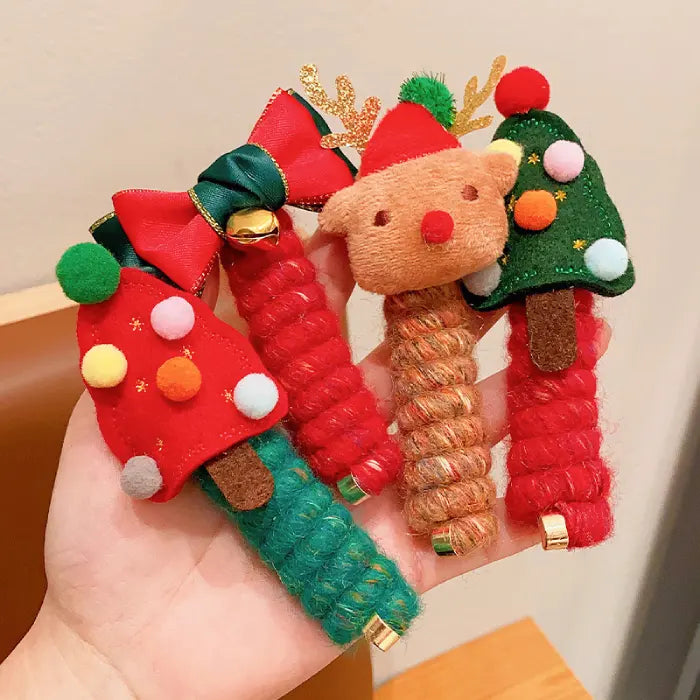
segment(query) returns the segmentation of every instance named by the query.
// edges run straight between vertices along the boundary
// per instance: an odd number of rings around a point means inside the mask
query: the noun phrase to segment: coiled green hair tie
[[[200,468],[194,475],[207,494],[237,526],[249,544],[256,549],[265,563],[276,572],[288,591],[299,599],[308,614],[318,620],[331,640],[340,646],[349,643],[361,636],[365,627],[378,617],[399,636],[406,632],[419,610],[418,596],[402,576],[394,562],[379,552],[369,535],[355,524],[349,511],[334,499],[329,489],[314,477],[304,460],[298,456],[284,435],[273,429],[250,440],[250,444],[273,475],[275,483],[273,496],[265,506],[246,512],[233,510],[206,470]]]

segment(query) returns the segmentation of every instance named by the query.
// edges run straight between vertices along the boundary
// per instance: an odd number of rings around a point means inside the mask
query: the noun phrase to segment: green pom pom
[[[110,298],[118,288],[120,277],[120,266],[113,256],[102,246],[92,243],[80,243],[67,249],[56,266],[56,276],[66,296],[75,301],[82,304],[91,304],[98,303]]]
[[[434,76],[424,75],[415,75],[404,82],[401,87],[399,97],[399,102],[409,102],[419,104],[428,109],[438,122],[448,130],[453,124],[456,115],[455,98],[441,79]]]

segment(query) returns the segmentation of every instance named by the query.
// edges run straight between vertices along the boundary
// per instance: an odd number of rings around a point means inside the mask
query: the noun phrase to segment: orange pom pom
[[[202,379],[199,369],[190,359],[183,357],[174,357],[164,362],[158,369],[156,377],[156,385],[166,398],[172,401],[182,402],[190,399],[196,395],[201,387]]]
[[[514,205],[514,221],[521,228],[530,231],[540,231],[545,229],[553,223],[557,215],[557,205],[553,195],[549,192],[544,190],[530,190],[523,193]]]

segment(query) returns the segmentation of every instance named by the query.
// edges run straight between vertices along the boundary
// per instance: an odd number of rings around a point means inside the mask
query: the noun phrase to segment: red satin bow
[[[116,193],[112,198],[116,214],[134,249],[145,260],[159,269],[181,288],[193,293],[200,289],[216,260],[219,251],[224,241],[199,213],[187,192],[165,192],[149,190],[129,190]]]
[[[180,287],[191,292],[199,291],[217,258],[224,239],[207,221],[194,204],[188,192],[165,192],[149,190],[127,190],[114,194],[113,201],[116,215],[135,251],[148,262],[158,268]],[[331,195],[352,183],[354,176],[350,166],[337,152],[321,147],[321,133],[309,107],[287,91],[277,90],[255,125],[247,143],[257,145],[270,156],[285,182],[286,203],[319,209]]]

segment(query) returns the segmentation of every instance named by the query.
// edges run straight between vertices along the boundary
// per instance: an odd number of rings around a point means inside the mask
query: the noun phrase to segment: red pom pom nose
[[[454,228],[454,223],[451,215],[447,212],[440,210],[434,210],[426,213],[422,221],[421,228],[422,236],[426,243],[431,244],[438,244],[446,242],[451,238]]]
[[[523,114],[533,109],[545,109],[548,105],[550,94],[550,86],[544,75],[531,67],[519,67],[503,76],[495,89],[494,98],[497,108],[502,115],[507,118],[515,114]]]

